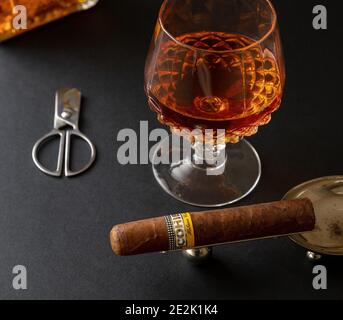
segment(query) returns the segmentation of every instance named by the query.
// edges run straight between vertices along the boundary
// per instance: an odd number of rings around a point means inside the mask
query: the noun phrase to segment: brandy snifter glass
[[[165,0],[161,8],[146,63],[145,76],[145,88],[151,110],[155,111],[160,122],[170,127],[173,134],[183,134],[182,147],[172,144],[173,136],[161,142],[155,153],[156,162],[153,158],[153,170],[157,180],[164,190],[177,199],[190,204],[209,207],[220,206],[236,202],[250,193],[258,183],[261,173],[261,165],[259,157],[252,145],[243,138],[255,134],[259,126],[267,124],[271,118],[271,114],[279,108],[283,93],[285,78],[284,63],[276,13],[270,1],[266,0]],[[181,152],[181,157],[167,164],[157,161],[163,152]],[[221,162],[208,161],[207,154],[215,155]],[[182,150],[185,144],[190,144],[191,152],[185,154]],[[207,131],[213,132],[212,139],[207,139]]]

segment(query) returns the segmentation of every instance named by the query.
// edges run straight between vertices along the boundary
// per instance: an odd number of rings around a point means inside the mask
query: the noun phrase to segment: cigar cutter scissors
[[[84,172],[93,164],[96,156],[96,149],[94,145],[84,134],[80,132],[78,123],[81,109],[81,92],[77,89],[73,88],[71,89],[61,89],[56,92],[54,126],[53,130],[37,141],[34,146],[32,152],[32,157],[34,162],[38,169],[48,175],[59,177],[63,175],[67,177],[75,176]],[[89,161],[84,167],[77,171],[70,170],[71,136],[75,136],[87,143],[90,149],[91,153]],[[55,171],[50,170],[41,163],[38,156],[40,148],[50,140],[57,137],[60,137],[57,163],[57,167]]]

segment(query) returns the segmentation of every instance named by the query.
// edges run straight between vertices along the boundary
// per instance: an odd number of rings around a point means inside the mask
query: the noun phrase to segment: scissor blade
[[[67,125],[71,126],[74,129],[78,129],[78,125],[81,108],[81,93],[78,89],[74,88],[64,88],[56,91],[56,97],[55,118],[54,125],[55,129],[59,129]]]

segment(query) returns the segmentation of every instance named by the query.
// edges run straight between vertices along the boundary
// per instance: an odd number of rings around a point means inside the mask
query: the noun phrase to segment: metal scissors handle
[[[63,170],[63,163],[64,165],[64,175],[67,177],[75,176],[87,170],[94,162],[96,155],[96,149],[94,145],[84,134],[80,132],[78,125],[81,106],[81,93],[78,89],[72,88],[74,89],[61,89],[57,91],[56,96],[54,123],[54,129],[36,142],[33,148],[32,153],[33,160],[35,164],[40,170],[46,174],[57,177],[62,176]],[[85,141],[89,145],[91,153],[90,161],[81,170],[73,171],[70,168],[70,153],[71,137],[76,136]],[[39,149],[49,140],[56,136],[60,137],[59,149],[57,165],[57,169],[54,171],[45,168],[38,159]],[[70,130],[65,127],[70,126],[72,129]]]

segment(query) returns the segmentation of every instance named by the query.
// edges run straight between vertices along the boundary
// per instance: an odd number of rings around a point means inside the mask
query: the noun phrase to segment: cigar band
[[[174,250],[185,249],[194,247],[195,243],[194,230],[192,220],[190,213],[180,213],[182,214],[177,214],[166,216],[164,217],[166,224],[168,233],[169,245],[169,250]]]

